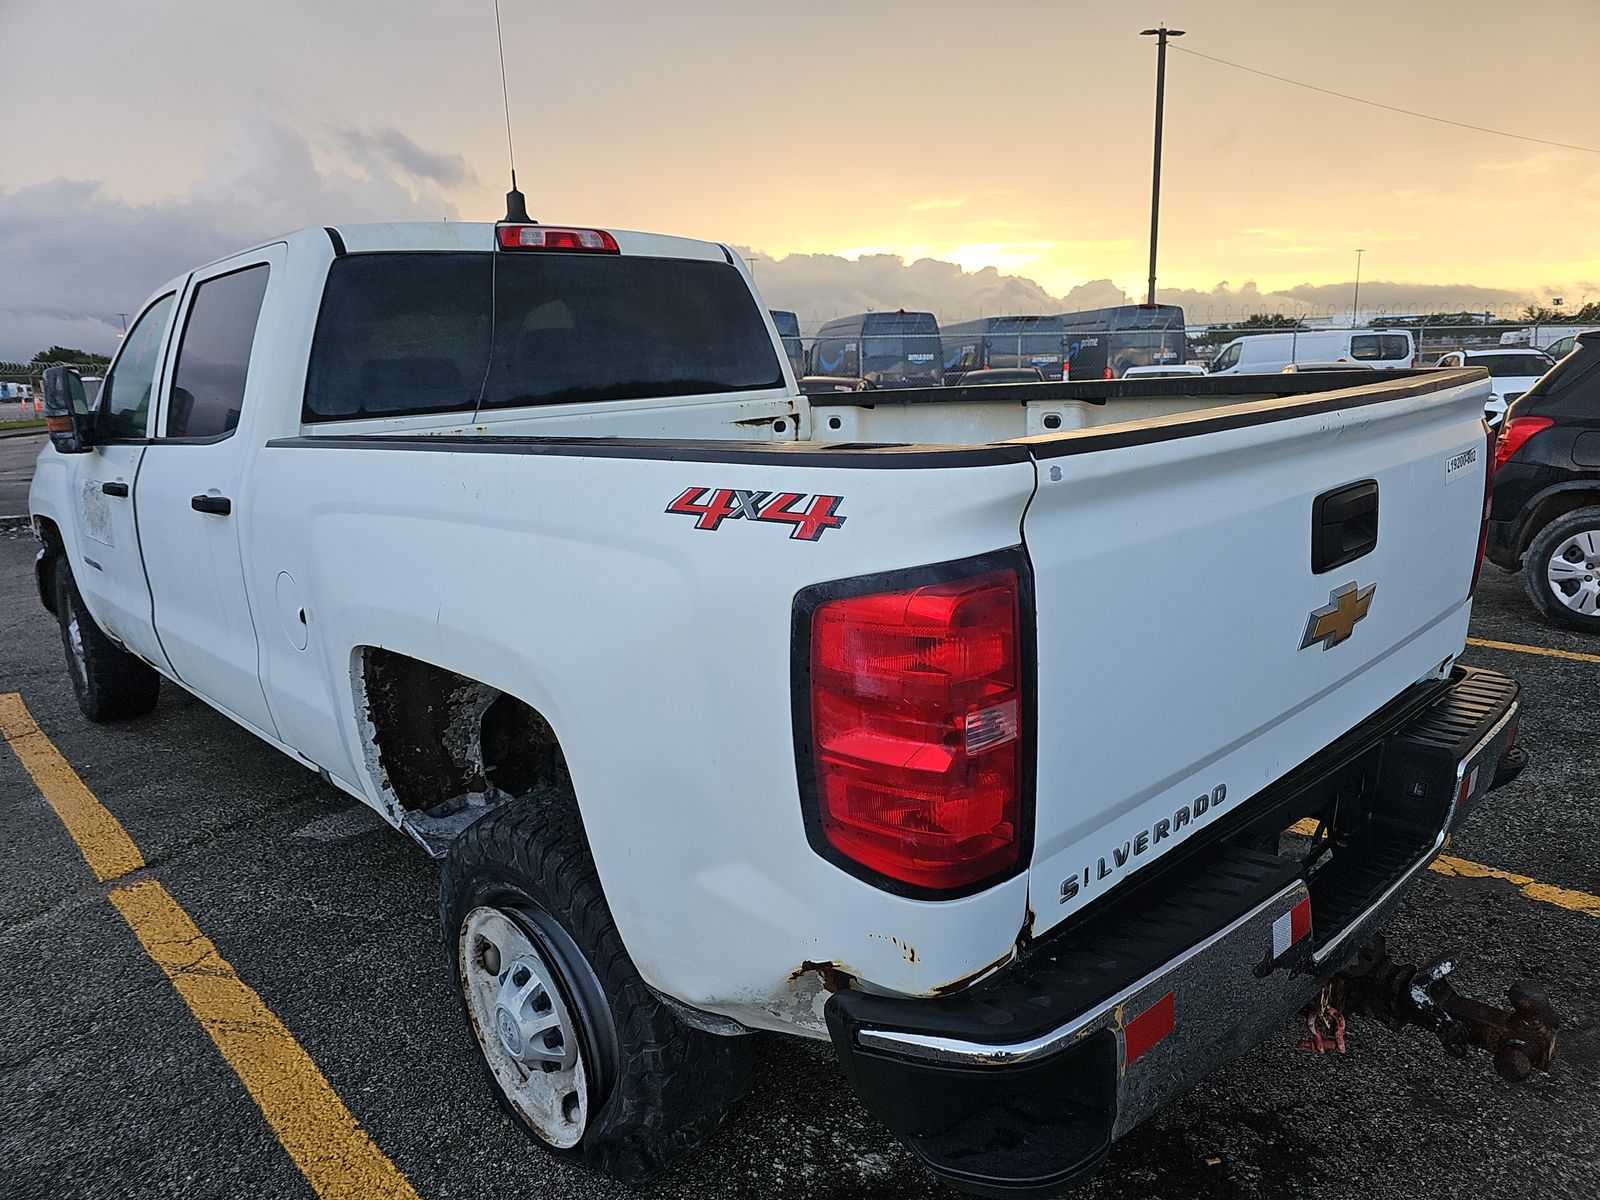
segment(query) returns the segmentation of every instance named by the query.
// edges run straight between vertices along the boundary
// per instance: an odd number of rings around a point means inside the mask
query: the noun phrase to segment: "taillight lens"
[[[612,235],[603,230],[512,224],[503,224],[496,226],[497,237],[500,247],[506,250],[542,250],[599,253],[619,253],[619,247]]]
[[[1517,417],[1504,422],[1496,447],[1495,460],[1496,467],[1503,466],[1531,437],[1554,424],[1554,420],[1547,417]]]
[[[1015,868],[1021,853],[1025,729],[1021,655],[1022,614],[1018,573],[1010,569],[902,590],[847,596],[823,602],[812,612],[810,636],[810,732],[816,826],[830,851],[867,872],[919,890],[938,891],[970,887]]]

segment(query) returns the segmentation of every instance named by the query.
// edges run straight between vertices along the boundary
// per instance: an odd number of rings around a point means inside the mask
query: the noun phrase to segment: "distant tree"
[[[35,354],[31,360],[32,364],[38,365],[56,363],[69,363],[87,366],[103,367],[109,364],[110,360],[109,356],[87,352],[79,349],[54,345]]]
[[[1281,313],[1259,313],[1251,315],[1239,328],[1249,331],[1268,330],[1299,329],[1306,327],[1301,320]]]

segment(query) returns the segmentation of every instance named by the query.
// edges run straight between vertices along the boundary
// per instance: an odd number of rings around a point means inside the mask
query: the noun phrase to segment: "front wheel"
[[[1524,583],[1533,604],[1547,620],[1578,630],[1600,634],[1600,507],[1586,507],[1569,512],[1547,524],[1531,541],[1524,563]]]
[[[449,963],[487,1078],[501,1106],[545,1149],[562,1157],[577,1157],[625,1184],[643,1183],[708,1136],[749,1081],[752,1057],[750,1038],[718,1036],[687,1025],[647,986],[634,967],[609,914],[572,794],[551,786],[493,811],[470,826],[451,846],[441,877],[440,914]]]
[[[111,641],[85,607],[64,552],[56,558],[56,610],[69,672],[79,708],[90,721],[101,723],[143,715],[153,710],[158,700],[160,677],[155,670]]]

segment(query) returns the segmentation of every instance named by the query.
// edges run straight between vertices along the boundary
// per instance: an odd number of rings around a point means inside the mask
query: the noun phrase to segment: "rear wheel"
[[[90,615],[77,588],[64,553],[56,557],[56,609],[70,677],[80,709],[89,720],[102,723],[143,715],[153,710],[158,700],[160,678],[155,670],[111,641]]]
[[[1524,583],[1533,604],[1550,621],[1587,632],[1600,633],[1600,507],[1588,507],[1569,512],[1549,523],[1532,539],[1524,563]]]
[[[708,1136],[749,1081],[752,1056],[750,1038],[718,1036],[689,1026],[648,987],[633,966],[609,913],[572,795],[564,788],[544,787],[479,819],[454,841],[442,871],[440,907],[447,953],[469,1026],[498,1102],[539,1144],[556,1155],[579,1158],[627,1184],[643,1183]]]

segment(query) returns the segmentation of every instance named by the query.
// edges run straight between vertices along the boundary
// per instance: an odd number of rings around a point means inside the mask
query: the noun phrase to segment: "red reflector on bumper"
[[[1175,996],[1173,992],[1168,992],[1142,1013],[1126,1024],[1124,1032],[1124,1062],[1130,1065],[1172,1032],[1175,1027]]]
[[[1300,901],[1288,912],[1274,921],[1272,932],[1273,939],[1272,958],[1276,960],[1289,951],[1291,947],[1311,933],[1311,901],[1307,898]]]

